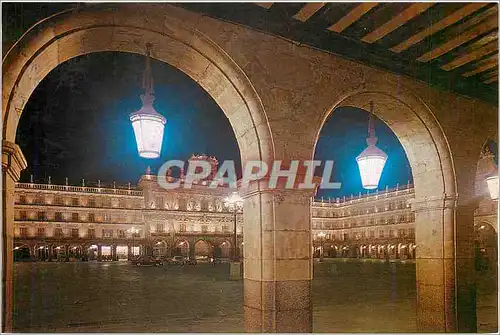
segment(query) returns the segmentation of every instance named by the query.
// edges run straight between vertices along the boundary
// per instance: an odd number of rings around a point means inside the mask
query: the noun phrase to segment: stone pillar
[[[112,259],[113,261],[117,261],[117,245],[112,245],[111,249],[111,253]]]
[[[2,332],[12,332],[12,315],[13,307],[12,303],[13,295],[13,289],[12,285],[13,277],[13,267],[14,257],[13,253],[14,243],[14,200],[15,182],[19,180],[21,171],[26,168],[27,164],[25,159],[18,145],[3,139],[2,144],[2,233],[3,244],[2,261],[2,314]]]
[[[417,305],[417,326],[419,332],[476,332],[476,308],[475,304],[473,211],[474,205],[457,205],[457,201],[453,196],[439,199],[429,199],[415,202],[416,224],[416,243],[418,247],[416,255]]]
[[[314,193],[310,190],[266,190],[244,190],[244,207],[243,211],[244,219],[244,312],[246,332],[312,332],[311,278],[313,273],[311,252],[312,245],[311,230],[311,198]]]
[[[47,260],[48,262],[52,262],[53,254],[53,245],[51,244],[50,243],[47,247],[47,255],[48,259]]]
[[[128,254],[128,260],[131,260],[133,256],[132,253],[132,246],[130,245],[127,246]]]
[[[30,253],[30,257],[31,261],[37,261],[35,246],[36,245],[30,245],[29,247]]]
[[[97,260],[100,261],[102,260],[102,247],[99,243],[98,245],[97,252]]]

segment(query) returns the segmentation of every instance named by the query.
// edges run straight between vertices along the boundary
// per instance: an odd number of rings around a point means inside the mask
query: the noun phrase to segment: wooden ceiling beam
[[[316,2],[312,3],[308,3],[296,14],[292,17],[303,22],[307,21],[312,16],[326,4],[325,2]]]
[[[406,50],[412,46],[418,43],[427,37],[432,35],[461,20],[467,16],[475,12],[481,8],[487,5],[489,3],[473,3],[465,6],[454,12],[443,19],[414,35],[408,38],[408,39],[393,47],[389,49],[395,53],[399,53]]]
[[[481,78],[482,81],[485,82],[492,80],[492,79],[497,80],[498,78],[498,69],[496,69],[483,75]]]
[[[492,62],[478,67],[475,69],[474,70],[463,73],[462,76],[467,77],[468,77],[484,72],[489,70],[499,65],[498,64],[497,62]]]
[[[370,2],[366,3],[362,3],[358,5],[338,21],[327,29],[339,33],[347,28],[358,20],[373,8],[379,4],[376,2]]]
[[[434,49],[417,58],[417,61],[423,62],[427,62],[440,56],[471,40],[485,33],[498,27],[498,20],[496,16],[490,18],[487,20],[460,34],[454,38],[448,41]]]
[[[449,63],[441,67],[444,70],[449,71],[475,60],[488,54],[498,50],[498,41],[494,41],[490,42],[482,47],[476,50],[458,57]]]
[[[366,35],[360,40],[367,43],[372,43],[377,41],[398,28],[404,24],[428,9],[435,4],[433,3],[415,3],[410,6],[402,12],[397,15],[378,28]]]
[[[494,83],[492,82],[497,82],[498,80],[498,72],[497,75],[488,79],[483,81],[484,83],[489,84]]]
[[[259,2],[257,3],[253,3],[261,7],[268,9],[273,5],[273,2]]]

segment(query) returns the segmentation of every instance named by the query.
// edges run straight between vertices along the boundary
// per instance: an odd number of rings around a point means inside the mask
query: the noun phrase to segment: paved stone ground
[[[243,332],[242,281],[228,281],[229,264],[216,265],[201,264],[197,266],[134,267],[126,263],[17,263],[15,267],[15,304],[14,327],[17,332]],[[415,316],[415,264],[388,264],[384,263],[329,261],[322,263],[315,263],[315,278],[312,285],[314,310],[313,319],[315,332],[412,332],[416,331]],[[481,278],[490,278],[479,287],[478,302],[478,319],[482,331],[490,331],[497,325],[492,316],[496,309],[496,271],[494,283],[491,275]]]

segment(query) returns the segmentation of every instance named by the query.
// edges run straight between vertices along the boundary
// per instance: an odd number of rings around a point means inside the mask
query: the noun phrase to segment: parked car
[[[191,258],[186,260],[186,264],[191,265],[197,265],[197,260],[195,258]]]
[[[169,263],[175,265],[185,265],[186,263],[186,258],[182,256],[174,256],[170,261]]]
[[[139,266],[161,266],[165,264],[161,258],[149,257],[140,257],[132,261],[134,265]]]

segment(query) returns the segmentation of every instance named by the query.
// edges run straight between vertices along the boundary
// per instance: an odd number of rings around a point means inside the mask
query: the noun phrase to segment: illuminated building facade
[[[231,254],[234,219],[234,213],[225,205],[225,199],[233,192],[227,187],[208,188],[208,182],[213,179],[214,174],[188,188],[164,189],[159,187],[155,176],[148,173],[140,178],[137,187],[125,187],[78,186],[28,183],[17,183],[15,194],[15,254],[18,259],[52,260],[79,259],[118,260],[141,254],[145,245],[151,245],[154,255],[167,257],[178,255],[201,258],[212,257],[229,258]],[[332,257],[398,259],[415,259],[415,214],[412,208],[414,188],[409,184],[404,186],[342,198],[314,200],[312,204],[312,226],[313,252],[316,257]],[[491,259],[497,253],[492,238],[497,233],[497,202],[483,196],[480,201],[475,216],[476,240],[483,244],[489,244],[490,248],[483,248]],[[481,171],[491,171],[492,156],[485,154],[479,164],[477,177],[481,179]],[[241,213],[236,213],[238,247],[237,254],[241,255],[243,222]],[[214,158],[194,155],[191,159],[208,159],[213,166],[218,166]],[[167,176],[169,182],[184,181],[182,170],[179,178]]]

